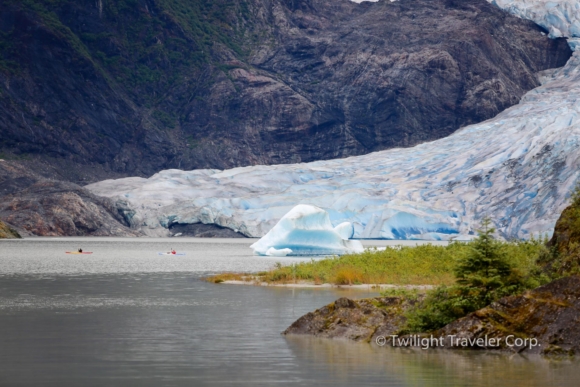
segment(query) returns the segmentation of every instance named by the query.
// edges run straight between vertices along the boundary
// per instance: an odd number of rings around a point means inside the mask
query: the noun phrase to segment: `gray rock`
[[[312,335],[327,338],[342,338],[357,341],[369,341],[380,335],[388,336],[397,332],[404,323],[405,319],[402,313],[410,304],[399,297],[378,297],[369,299],[353,300],[346,298],[341,298],[326,306],[301,317],[282,333],[286,335],[293,334]]]
[[[0,196],[0,217],[18,230],[23,230],[22,235],[56,236],[141,236],[139,232],[130,229],[123,215],[124,208],[116,204],[110,199],[97,196],[82,187],[72,183],[54,180],[46,179],[28,170],[18,163],[2,161],[0,165],[0,188],[9,194]]]

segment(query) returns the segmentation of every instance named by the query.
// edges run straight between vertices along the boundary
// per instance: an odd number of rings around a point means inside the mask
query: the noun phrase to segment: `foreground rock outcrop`
[[[417,336],[402,336],[397,339],[410,340],[408,344],[403,344],[399,341],[395,346],[414,346],[413,337],[434,337],[442,340],[436,348],[451,349],[485,349],[505,351],[568,356],[580,354],[580,276],[571,276],[557,280],[519,296],[506,297],[486,307],[453,322],[439,330]],[[384,297],[371,299],[353,300],[342,298],[337,301],[300,318],[287,329],[283,334],[304,334],[328,338],[340,338],[353,340],[375,342],[378,336],[386,338],[381,344],[394,345],[389,335],[398,335],[405,323],[404,310],[410,306],[408,302],[396,297]],[[491,345],[476,344],[485,342],[491,338],[495,340]]]
[[[166,168],[227,168],[245,165],[303,162],[362,154],[392,147],[405,147],[446,136],[463,126],[490,118],[518,102],[525,92],[539,85],[536,72],[564,65],[572,52],[564,39],[550,40],[539,26],[510,15],[483,0],[409,0],[354,3],[348,0],[225,0],[175,1],[141,0],[120,2],[84,0],[7,0],[0,3],[0,153],[27,160],[37,172],[51,164],[57,177],[84,184],[120,174],[146,176]]]
[[[487,307],[477,311],[448,325],[440,330],[433,333],[434,336],[445,337],[452,335],[470,340],[488,337],[500,338],[500,349],[519,352],[562,355],[573,355],[580,354],[580,291],[580,276],[570,276],[556,281],[528,292],[521,296],[514,296],[503,298]],[[506,338],[510,335],[521,338],[536,339],[539,345],[531,347],[524,345],[517,347],[506,346]],[[472,346],[469,348],[478,349],[482,347]]]
[[[353,300],[346,298],[342,298],[313,312],[306,314],[293,323],[283,334],[304,334],[327,338],[340,338],[358,341],[369,341],[380,335],[386,336],[397,333],[405,321],[403,311],[412,304],[399,297],[379,297],[369,299]]]

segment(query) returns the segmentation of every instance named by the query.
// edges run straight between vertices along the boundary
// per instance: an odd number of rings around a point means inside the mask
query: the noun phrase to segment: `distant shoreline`
[[[398,289],[402,288],[407,289],[427,290],[435,288],[435,285],[405,285],[383,284],[364,284],[340,285],[328,283],[318,284],[308,281],[301,281],[297,283],[287,283],[283,284],[279,283],[272,283],[253,281],[231,280],[226,280],[221,282],[217,282],[217,284],[246,285],[272,287],[303,288],[339,288],[348,289],[371,290]]]

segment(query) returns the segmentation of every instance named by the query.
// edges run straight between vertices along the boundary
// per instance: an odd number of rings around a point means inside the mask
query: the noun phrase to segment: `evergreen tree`
[[[508,257],[501,243],[493,238],[494,228],[490,227],[491,219],[485,218],[482,222],[482,229],[478,231],[480,236],[470,244],[471,253],[461,261],[455,271],[459,289],[464,296],[468,296],[473,299],[475,308],[482,307],[515,290],[513,286],[517,286],[521,279],[513,271]]]

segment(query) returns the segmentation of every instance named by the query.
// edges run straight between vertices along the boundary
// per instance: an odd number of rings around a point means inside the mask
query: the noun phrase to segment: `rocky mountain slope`
[[[0,5],[0,157],[18,160],[40,174],[78,182],[90,182],[123,175],[147,176],[166,168],[226,168],[245,165],[300,162],[357,155],[392,147],[409,146],[446,136],[462,126],[489,118],[516,103],[526,91],[538,86],[535,72],[563,65],[571,54],[565,41],[549,39],[540,27],[509,15],[483,0],[406,0],[356,4],[347,0],[118,0],[4,0]]]
[[[0,218],[27,234],[43,236],[107,236],[111,235],[120,236],[140,236],[139,232],[129,229],[127,220],[132,214],[131,210],[125,207],[119,202],[115,203],[111,199],[96,196],[77,184],[47,179],[37,174],[31,172],[17,163],[6,161],[0,161]]]

